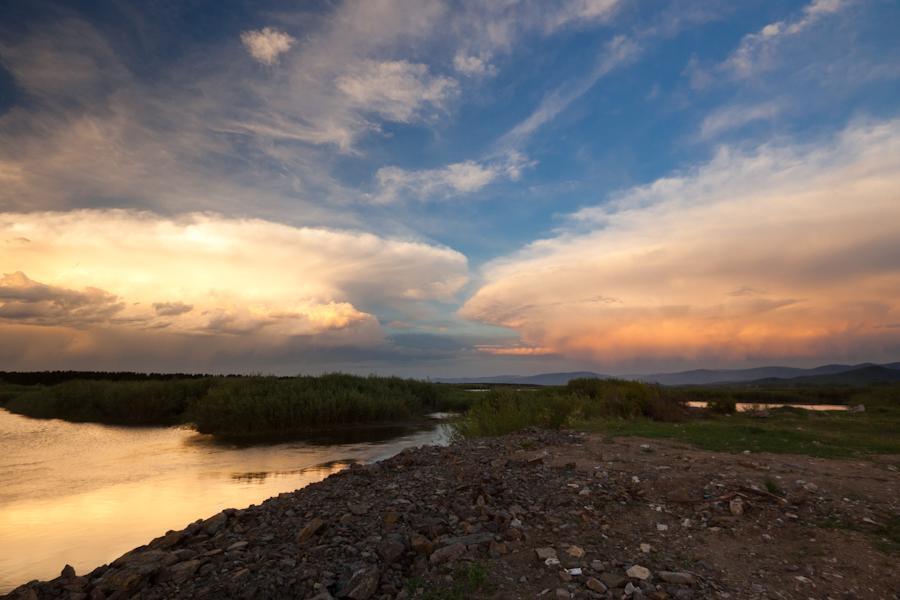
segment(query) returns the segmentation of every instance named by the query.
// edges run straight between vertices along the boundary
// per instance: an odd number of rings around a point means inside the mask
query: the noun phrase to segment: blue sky
[[[368,2],[5,2],[0,9],[0,269],[0,361],[11,368],[111,368],[295,372],[333,369],[439,375],[587,368],[614,373],[695,367],[895,359],[900,349],[900,211],[900,121],[900,5],[886,0],[833,0],[746,2],[637,2],[601,0],[470,2],[375,0]]]

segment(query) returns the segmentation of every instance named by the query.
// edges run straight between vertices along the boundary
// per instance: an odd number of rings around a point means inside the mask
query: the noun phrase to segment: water
[[[91,424],[74,424],[56,420],[34,420],[0,410],[0,594],[30,580],[55,578],[67,562],[81,575],[172,529],[180,529],[196,519],[208,517],[227,507],[241,508],[322,479],[352,463],[382,460],[405,448],[427,444],[447,444],[449,429],[435,421],[415,427],[354,431],[339,437],[324,436],[312,441],[246,446],[217,443],[207,436],[179,428],[130,428]]]
[[[736,403],[736,412],[744,412],[789,407],[814,411],[846,411],[850,408],[845,405],[821,404],[799,404],[777,403]],[[690,401],[687,403],[690,407],[699,408],[703,408],[707,407],[707,402],[703,401]]]

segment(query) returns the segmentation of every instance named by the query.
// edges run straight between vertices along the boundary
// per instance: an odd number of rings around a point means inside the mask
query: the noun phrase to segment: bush
[[[179,422],[189,405],[208,391],[213,379],[190,379],[186,380],[152,381],[123,381],[119,382],[74,380],[48,387],[34,387],[18,394],[6,403],[6,407],[13,412],[39,418],[58,418],[78,422],[96,422],[131,425],[173,424]]]
[[[646,417],[660,421],[679,421],[685,416],[682,404],[663,391],[660,386],[634,381],[611,379],[574,379],[567,384],[566,390],[575,395],[585,397],[591,401],[584,405],[585,414],[581,416],[586,419],[601,417],[631,418]]]
[[[445,408],[445,393],[438,384],[392,377],[362,377],[339,374],[331,374],[317,377],[304,376],[292,378],[254,377],[225,380],[212,387],[207,394],[192,405],[187,418],[201,432],[235,436],[277,434],[335,427],[340,425],[404,420]]]
[[[708,401],[707,407],[711,412],[719,414],[734,414],[736,411],[736,405],[737,403],[735,399],[730,397],[721,397],[717,398],[714,398]]]

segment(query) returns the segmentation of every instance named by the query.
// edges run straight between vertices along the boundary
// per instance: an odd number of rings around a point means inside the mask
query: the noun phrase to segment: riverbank
[[[899,462],[895,456],[836,461],[795,455],[718,454],[667,441],[533,430],[521,433],[406,451],[378,464],[352,467],[317,483],[244,510],[227,510],[177,532],[171,532],[90,573],[76,574],[66,569],[60,579],[21,587],[10,598],[393,598],[548,597],[619,598],[629,590],[634,598],[760,598],[835,597],[895,598],[900,585]]]

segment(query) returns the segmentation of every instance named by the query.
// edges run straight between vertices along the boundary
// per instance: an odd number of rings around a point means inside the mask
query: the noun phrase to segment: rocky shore
[[[310,598],[391,599],[414,598],[697,598],[898,598],[900,567],[895,528],[900,514],[900,475],[896,458],[837,462],[797,456],[716,454],[666,442],[530,430],[520,434],[406,451],[378,464],[356,465],[313,485],[242,510],[228,509],[179,531],[172,531],[89,573],[77,574],[69,566],[53,581],[27,583],[6,596],[17,599]]]

